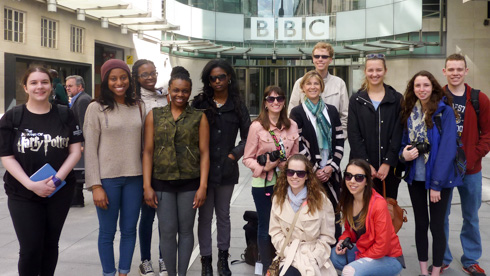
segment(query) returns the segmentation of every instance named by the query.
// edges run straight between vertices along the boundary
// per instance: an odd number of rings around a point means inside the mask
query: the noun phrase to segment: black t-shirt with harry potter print
[[[9,156],[13,155],[29,177],[48,162],[57,172],[69,155],[69,145],[75,143],[83,141],[82,131],[72,111],[68,109],[68,119],[66,123],[63,123],[56,105],[53,105],[50,111],[45,114],[37,114],[31,113],[24,104],[22,118],[17,130],[14,129],[13,122],[13,108],[7,112],[0,121],[0,156]],[[44,200],[26,188],[19,182],[7,171],[4,176],[5,188],[6,194],[10,197],[39,200]],[[75,181],[73,171],[66,177],[67,185],[73,185]]]

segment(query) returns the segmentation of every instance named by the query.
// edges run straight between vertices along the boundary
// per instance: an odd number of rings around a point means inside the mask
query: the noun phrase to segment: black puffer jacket
[[[351,149],[350,154],[350,159],[357,158],[363,159],[370,163],[377,171],[382,163],[388,164],[392,167],[396,166],[398,159],[398,154],[400,149],[402,133],[403,129],[400,120],[401,103],[403,96],[390,86],[385,84],[385,95],[376,111],[368,95],[367,91],[361,90],[351,96],[349,104],[348,123],[347,127],[348,131],[348,138]]]
[[[240,108],[241,113],[240,115],[235,112],[235,105],[230,96],[222,107],[217,109],[218,113],[214,115],[214,119],[210,120],[210,144],[209,148],[210,154],[210,167],[208,181],[208,185],[218,186],[223,185],[233,185],[238,183],[239,173],[237,162],[243,155],[249,128],[251,123],[249,112],[244,103],[242,101]],[[213,115],[210,109],[210,104],[200,94],[192,103],[193,107],[204,110],[208,118]],[[240,142],[235,146],[238,130],[240,130]],[[232,161],[227,155],[231,153],[236,158]]]

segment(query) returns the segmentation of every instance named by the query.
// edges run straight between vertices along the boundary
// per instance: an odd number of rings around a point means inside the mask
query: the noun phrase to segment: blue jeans
[[[391,276],[398,275],[401,271],[403,267],[397,259],[393,257],[386,256],[379,259],[361,258],[355,261],[355,252],[359,251],[355,245],[354,248],[350,250],[347,250],[345,255],[338,255],[335,251],[335,246],[332,250],[330,258],[335,268],[343,271],[344,269],[349,267],[355,269],[355,276]],[[346,260],[346,254],[348,260]]]
[[[272,261],[273,247],[271,243],[271,238],[269,235],[269,229],[270,215],[272,204],[272,200],[273,190],[274,186],[267,186],[269,187],[262,188],[252,187],[252,194],[256,208],[258,219],[258,231],[257,235],[258,239],[258,246],[260,257],[261,262],[263,266],[263,272],[266,272]],[[270,196],[266,196],[266,193],[270,193]]]
[[[482,171],[474,174],[466,175],[463,180],[463,185],[457,187],[460,195],[463,220],[462,230],[461,228],[460,236],[463,252],[461,259],[462,267],[467,267],[473,264],[478,264],[477,260],[481,257],[482,253],[481,237],[480,236],[478,211],[481,205],[482,195]],[[449,217],[451,205],[452,193],[452,188],[447,209],[444,228],[447,240],[449,236]],[[450,264],[453,258],[448,245],[447,244],[443,262],[445,264]]]
[[[153,224],[156,212],[156,209],[149,206],[143,203],[141,206],[141,213],[138,230],[139,232],[139,237],[140,249],[141,261],[147,260],[151,260],[151,248],[152,232]],[[159,257],[161,260],[161,250],[159,253]]]
[[[116,274],[114,255],[114,238],[117,228],[117,222],[120,214],[119,226],[121,234],[120,244],[119,249],[120,253],[119,266],[119,273],[129,273],[133,256],[136,239],[136,229],[143,193],[143,183],[141,175],[131,177],[120,177],[116,178],[102,179],[102,185],[107,195],[109,203],[106,210],[96,207],[99,223],[98,249],[104,276],[112,276]]]

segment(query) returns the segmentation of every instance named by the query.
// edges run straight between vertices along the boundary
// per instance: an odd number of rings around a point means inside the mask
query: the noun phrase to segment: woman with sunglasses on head
[[[449,92],[441,87],[432,74],[426,71],[421,71],[414,75],[407,85],[402,106],[401,121],[404,127],[401,150],[399,155],[400,161],[406,164],[408,175],[405,180],[407,182],[415,218],[415,236],[418,259],[422,275],[428,275],[428,239],[427,232],[430,227],[433,239],[432,247],[433,257],[432,276],[440,276],[446,244],[446,237],[444,233],[444,224],[446,209],[448,204],[451,188],[462,184],[462,178],[456,173],[453,161],[456,155],[457,147],[456,141],[457,135],[456,114],[452,107],[452,98]],[[427,208],[427,198],[429,194],[429,212]]]
[[[397,164],[402,132],[402,127],[399,120],[399,116],[401,109],[402,95],[392,87],[384,83],[384,78],[387,72],[385,57],[383,54],[367,54],[364,72],[365,78],[360,90],[351,96],[349,106],[349,111],[347,128],[348,132],[348,138],[351,149],[350,154],[350,159],[359,158],[367,161],[371,166],[371,174],[374,179],[374,187],[378,193],[383,194],[383,180],[386,184],[386,197],[397,199],[398,187],[401,180],[394,175],[394,169]]]
[[[216,213],[217,225],[217,236],[218,258],[217,267],[219,275],[231,275],[228,263],[231,230],[230,215],[230,203],[234,188],[239,179],[238,161],[243,155],[250,122],[250,117],[244,102],[240,99],[238,81],[231,65],[226,60],[216,59],[208,62],[203,70],[201,79],[203,84],[202,92],[194,98],[192,106],[199,109],[203,109],[209,121],[210,129],[210,170],[208,182],[207,200],[199,210],[198,225],[198,235],[202,266],[202,275],[213,275],[212,258],[212,229],[213,209]],[[236,138],[240,130],[240,142],[236,145]]]
[[[128,66],[124,61],[116,59],[110,59],[103,64],[101,68],[102,85],[99,97],[89,105],[86,112],[84,125],[85,151],[86,185],[92,192],[99,222],[98,249],[104,276],[116,275],[113,243],[119,221],[121,236],[119,247],[119,257],[118,268],[120,276],[127,275],[130,270],[136,239],[136,229],[143,192],[142,165],[141,155],[142,151],[142,130],[145,111],[145,106],[133,97],[134,93],[130,78],[131,74]]]
[[[302,100],[302,104],[292,109],[290,116],[298,125],[300,136],[300,153],[308,157],[318,178],[323,184],[329,198],[335,208],[337,204],[340,193],[340,182],[341,178],[340,163],[343,156],[344,137],[339,114],[334,106],[327,104],[322,100],[321,95],[324,90],[324,84],[323,79],[317,71],[310,71],[305,74],[301,81],[300,86],[306,98]],[[335,237],[338,238],[341,233],[341,228],[340,224],[336,224],[335,228]]]
[[[282,274],[287,276],[316,275],[331,275],[336,276],[337,274],[330,260],[331,246],[335,244],[334,230],[334,210],[310,162],[303,154],[295,154],[289,158],[281,172],[275,186],[271,214],[269,233],[277,252],[281,251],[291,229],[290,244],[284,252],[284,257],[280,265]],[[297,221],[293,227],[292,222],[297,212],[299,212]]]
[[[371,175],[371,165],[362,159],[351,159],[345,169],[339,205],[336,211],[342,214],[341,222],[344,223],[345,229],[336,246],[332,248],[331,259],[336,269],[341,270],[343,276],[361,275],[393,276],[399,274],[405,265],[400,243],[392,223],[386,200],[373,189],[373,181]]]
[[[141,99],[145,105],[146,112],[145,117],[153,108],[166,106],[168,103],[168,92],[156,88],[158,73],[154,64],[151,60],[141,59],[136,61],[132,68],[132,80],[135,91],[136,97]],[[151,244],[153,223],[155,215],[155,209],[145,204],[141,204],[141,216],[138,229],[139,233],[140,254],[141,258],[141,264],[139,265],[140,275],[153,275],[154,273],[151,260]],[[166,275],[166,269],[160,251],[159,258],[159,266],[160,276]]]
[[[52,88],[52,79],[49,73],[43,66],[32,66],[27,69],[22,79],[21,83],[27,96],[27,104],[19,105],[7,111],[0,121],[0,153],[1,161],[6,171],[4,177],[6,198],[1,199],[7,204],[19,245],[18,275],[22,276],[39,275],[54,275],[58,259],[59,240],[65,220],[68,214],[76,182],[76,178],[73,169],[81,157],[81,143],[83,139],[77,120],[72,111],[67,106],[51,104],[49,100]],[[31,180],[31,176],[47,164],[51,165],[56,174],[37,181]],[[63,181],[67,183],[53,194],[56,188],[60,186]]]
[[[258,244],[263,273],[266,273],[272,261],[272,251],[271,240],[268,232],[269,228],[270,213],[272,204],[271,197],[273,193],[273,189],[277,179],[277,174],[278,166],[284,166],[285,162],[289,156],[298,153],[299,147],[299,137],[297,125],[295,122],[287,118],[287,113],[285,107],[285,94],[281,88],[276,86],[268,86],[264,92],[264,99],[262,103],[261,111],[257,119],[253,121],[250,127],[244,153],[243,163],[253,171],[252,184],[252,192],[258,216]]]
[[[170,76],[169,85],[169,93],[171,101],[168,106],[155,108],[148,113],[145,122],[145,135],[143,157],[144,196],[146,204],[157,209],[160,235],[160,247],[168,275],[186,275],[194,244],[194,235],[193,230],[196,210],[205,203],[209,168],[209,127],[207,119],[202,112],[190,106],[188,102],[192,89],[192,82],[187,71]]]

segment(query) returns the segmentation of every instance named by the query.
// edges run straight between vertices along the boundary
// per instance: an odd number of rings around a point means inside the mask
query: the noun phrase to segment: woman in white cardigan
[[[337,275],[335,269],[330,260],[331,245],[335,243],[334,233],[335,229],[334,223],[335,217],[332,205],[328,199],[322,186],[316,176],[308,159],[304,155],[296,154],[289,158],[274,188],[274,193],[271,214],[269,233],[276,251],[280,252],[286,240],[287,232],[293,231],[289,242],[284,251],[284,258],[281,262],[281,275],[293,276],[300,275],[306,276],[325,275]],[[301,212],[294,227],[291,224],[297,211]]]

